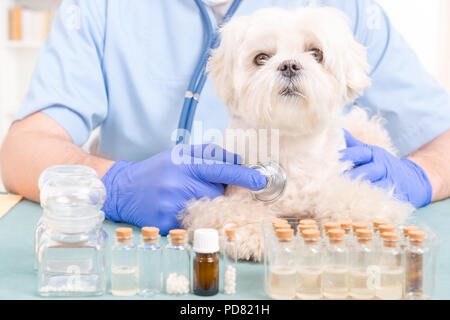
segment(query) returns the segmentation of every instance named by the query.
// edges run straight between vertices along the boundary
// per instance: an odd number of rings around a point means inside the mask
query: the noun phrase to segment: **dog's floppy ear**
[[[348,42],[348,49],[344,55],[345,73],[345,78],[347,90],[346,91],[346,99],[345,103],[348,103],[354,100],[363,94],[364,90],[371,85],[371,81],[367,73],[370,71],[370,66],[367,61],[367,55],[366,48],[357,42],[352,35]]]
[[[235,88],[232,76],[234,73],[235,64],[238,63],[237,59],[240,49],[240,45],[243,41],[244,35],[245,34],[242,30],[245,17],[234,17],[219,30],[220,44],[218,48],[211,51],[211,56],[208,61],[207,67],[207,71],[214,85],[214,89],[216,94],[227,107],[234,106],[235,96]]]
[[[350,27],[351,23],[343,12],[338,9],[327,7],[321,8],[313,8],[309,11],[314,12],[318,15],[310,15],[318,20],[327,22],[323,24],[325,33],[321,35],[321,39],[328,39],[326,43],[333,54],[326,57],[328,64],[335,74],[340,83],[344,84],[343,91],[343,105],[351,102],[359,96],[362,95],[364,90],[370,86],[371,81],[367,74],[370,70],[370,66],[367,62],[367,55],[366,48],[357,42]]]

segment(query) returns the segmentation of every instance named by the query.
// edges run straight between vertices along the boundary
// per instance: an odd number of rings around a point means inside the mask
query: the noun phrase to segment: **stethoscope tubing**
[[[191,131],[199,98],[207,79],[206,66],[208,60],[210,56],[210,50],[216,48],[219,44],[219,38],[215,31],[213,31],[213,27],[203,0],[194,0],[200,12],[205,29],[205,38],[202,50],[202,54],[195,68],[187,89],[178,125],[178,134],[176,144],[187,143],[185,135]],[[218,29],[224,24],[229,21],[236,11],[242,0],[234,0],[227,12],[222,22],[219,26]]]

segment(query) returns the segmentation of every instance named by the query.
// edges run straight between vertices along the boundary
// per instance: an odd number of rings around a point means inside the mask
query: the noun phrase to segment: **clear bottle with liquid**
[[[237,246],[235,238],[235,229],[230,228],[225,230],[225,239],[223,247],[223,254],[222,252],[223,260],[223,277],[222,275],[223,283],[223,293],[228,295],[232,295],[236,293],[237,283]]]
[[[303,300],[318,300],[322,298],[322,276],[323,272],[322,247],[320,241],[320,232],[314,228],[312,229],[307,229],[303,231],[303,244],[297,251],[297,262],[296,266],[297,274],[297,281],[296,297]]]
[[[251,191],[254,198],[259,201],[266,202],[274,202],[278,200],[283,194],[285,190],[287,180],[285,171],[275,162],[270,161],[263,163],[259,163],[255,165],[249,165],[247,166],[258,171],[262,174],[267,178],[267,182],[266,187],[261,190],[255,191]]]
[[[356,241],[354,244],[350,253],[350,268],[349,281],[350,295],[353,299],[364,300],[370,300],[375,298],[376,294],[376,289],[380,284],[380,269],[376,263],[376,253],[374,249],[372,237],[374,233],[370,230],[359,229],[356,234]]]
[[[186,230],[182,229],[175,229],[170,230],[168,238],[169,242],[166,246],[163,253],[164,261],[164,275],[165,293],[172,295],[187,295],[190,291],[190,247],[186,242]]]
[[[345,232],[342,230],[333,229],[328,232],[329,242],[325,249],[324,266],[324,270],[322,278],[322,293],[325,299],[335,300],[346,299],[348,296],[348,248],[345,243]]]
[[[399,234],[392,232],[385,232],[381,234],[383,243],[381,247],[379,264],[381,273],[380,286],[377,290],[377,297],[383,300],[399,300],[403,298],[404,278],[404,267],[402,251],[399,246]]]
[[[145,227],[141,229],[141,242],[138,246],[139,278],[139,294],[146,297],[154,296],[161,292],[162,284],[162,249],[159,240],[159,229],[155,227]]]
[[[430,299],[429,293],[433,285],[433,279],[434,273],[433,266],[431,262],[430,249],[426,244],[425,240],[426,236],[425,232],[419,231],[408,231],[409,243],[406,249],[405,256],[405,298],[409,300],[425,300]]]
[[[106,194],[104,186],[96,174],[91,174],[92,169],[84,167],[67,165],[45,170],[40,180],[40,192],[41,204],[44,209],[44,214],[36,229],[35,237],[36,263],[38,270],[38,293],[43,296],[65,296],[74,297],[102,295],[105,291],[106,285],[105,258],[105,249],[107,237],[102,228],[104,214],[101,210]],[[55,174],[62,170],[66,174]]]
[[[111,294],[118,296],[132,296],[137,294],[139,290],[139,276],[138,261],[137,248],[133,241],[132,228],[116,228],[116,236],[114,245],[112,246],[111,257]]]
[[[295,231],[289,228],[279,229],[276,232],[277,241],[271,248],[269,263],[269,282],[268,291],[269,295],[272,299],[283,300],[287,300],[294,299],[296,294],[296,283],[295,248],[293,237]]]

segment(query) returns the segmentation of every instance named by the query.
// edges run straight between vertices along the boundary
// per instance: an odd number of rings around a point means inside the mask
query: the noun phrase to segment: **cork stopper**
[[[141,231],[143,242],[148,243],[155,243],[158,241],[159,229],[160,228],[152,227],[143,227],[141,230]]]
[[[293,238],[294,230],[293,230],[289,228],[285,228],[283,229],[279,229],[276,231],[276,235],[279,240],[290,240]]]
[[[397,247],[397,245],[399,238],[399,234],[394,232],[386,232],[381,234],[381,236],[384,241],[384,246],[387,247],[393,247],[393,248]]]
[[[369,229],[370,227],[368,223],[362,222],[356,222],[354,223],[353,224],[353,231],[356,232],[360,229]]]
[[[339,223],[341,228],[345,231],[346,234],[350,234],[352,227],[352,220],[348,219],[343,219],[345,220],[339,220],[338,223]]]
[[[395,227],[393,225],[385,224],[386,225],[381,225],[378,227],[380,234],[382,234],[386,232],[391,232],[389,233],[395,232]]]
[[[377,228],[381,225],[384,225],[389,224],[388,221],[384,220],[375,220],[371,223],[373,223],[374,229],[379,229]]]
[[[291,227],[288,223],[287,225],[285,224],[278,224],[280,225],[276,225],[273,227],[275,232],[277,232],[277,230],[282,229],[290,229]]]
[[[234,240],[235,232],[236,230],[234,228],[230,228],[225,230],[225,234],[227,238],[227,242],[228,241],[230,242]]]
[[[409,236],[409,232],[415,231],[419,231],[419,228],[416,226],[407,226],[403,228],[403,235],[406,236],[404,237]]]
[[[300,220],[299,225],[315,225],[317,224],[315,220],[307,219],[302,219],[304,220]]]
[[[307,230],[316,230],[316,225],[306,224],[304,225],[298,225],[298,229],[301,235],[303,235],[303,232]]]
[[[289,224],[289,222],[287,220],[283,219],[275,218],[277,219],[272,220],[272,225],[274,226],[276,224]]]
[[[132,228],[124,227],[120,227],[122,228],[116,228],[115,232],[116,234],[117,242],[126,243],[130,243],[132,240]]]
[[[343,219],[345,220],[339,220],[338,223],[340,224],[341,228],[351,228],[352,226],[352,220],[348,219]]]
[[[422,231],[410,231],[408,234],[410,240],[410,244],[416,246],[423,246],[425,237],[426,237],[426,233]]]
[[[303,231],[303,238],[305,239],[312,240],[316,239],[315,240],[319,239],[320,235],[320,234],[319,230],[315,229],[308,229]]]
[[[371,241],[373,236],[373,232],[371,230],[367,229],[359,229],[358,231],[357,229],[356,236],[357,238],[359,243],[364,244],[369,244]]]
[[[334,222],[329,222],[324,224],[324,229],[327,234],[328,234],[330,230],[340,229],[341,226],[340,223]]]
[[[169,231],[170,239],[171,243],[174,244],[184,244],[186,239],[185,240],[186,234],[186,230],[182,229],[173,229]]]
[[[330,239],[330,243],[335,244],[339,244],[344,243],[345,233],[345,231],[344,230],[332,229],[328,231],[328,235]]]

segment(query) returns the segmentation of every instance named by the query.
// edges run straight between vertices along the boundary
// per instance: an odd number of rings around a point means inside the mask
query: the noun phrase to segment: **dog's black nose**
[[[282,73],[283,76],[288,78],[292,78],[298,75],[300,72],[302,68],[300,64],[294,60],[287,60],[283,62],[279,66],[278,70]]]

